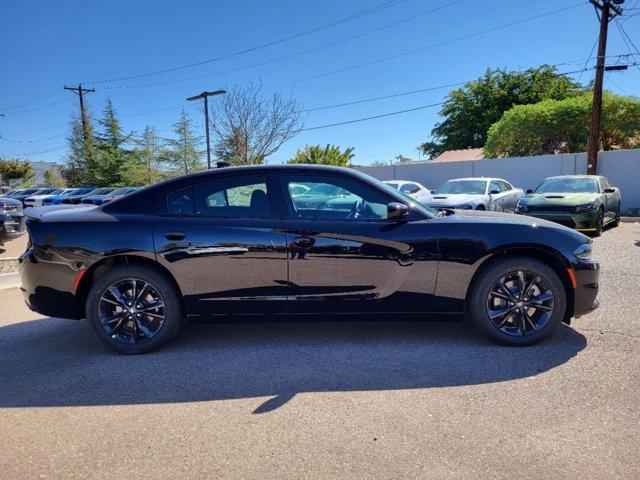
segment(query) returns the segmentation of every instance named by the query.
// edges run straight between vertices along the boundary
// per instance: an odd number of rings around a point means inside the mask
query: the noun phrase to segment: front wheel
[[[131,354],[146,353],[161,347],[175,336],[183,322],[184,316],[181,299],[172,282],[162,273],[146,266],[132,265],[114,267],[95,282],[88,295],[86,303],[86,313],[87,319],[98,339],[106,346],[121,353]]]
[[[596,221],[596,227],[595,231],[593,235],[596,237],[600,236],[602,234],[604,227],[604,210],[601,206],[598,210]]]
[[[514,346],[533,345],[549,337],[560,325],[564,317],[567,303],[565,290],[561,280],[551,267],[540,261],[532,258],[519,256],[501,258],[481,268],[471,285],[466,304],[467,317],[476,329],[503,344]]]
[[[619,225],[621,217],[621,206],[619,202],[618,206],[614,219],[611,224],[612,227],[616,227]]]

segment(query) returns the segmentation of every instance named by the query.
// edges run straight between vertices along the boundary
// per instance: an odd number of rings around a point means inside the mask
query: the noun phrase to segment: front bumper
[[[21,213],[0,214],[0,244],[5,241],[21,236],[26,232],[24,221],[24,215]]]
[[[516,211],[517,214],[530,216],[550,221],[581,231],[589,232],[597,230],[597,211],[580,213],[562,212],[538,212],[534,211],[530,212],[526,212]]]
[[[573,268],[577,285],[574,289],[574,306],[573,317],[579,317],[590,312],[599,306],[599,302],[597,299],[599,288],[599,280],[600,266],[597,261],[590,260],[588,261],[581,261],[573,264]]]

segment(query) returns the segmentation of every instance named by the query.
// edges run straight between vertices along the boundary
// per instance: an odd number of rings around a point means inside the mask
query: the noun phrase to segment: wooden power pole
[[[64,89],[72,91],[77,94],[79,98],[80,108],[80,114],[82,125],[84,142],[87,143],[87,118],[84,103],[83,93],[95,92],[95,89],[89,89],[83,88],[81,84],[76,87],[64,86]]]
[[[597,172],[597,158],[599,146],[599,137],[601,121],[603,84],[608,30],[608,25],[611,20],[622,13],[622,9],[618,6],[625,2],[622,0],[588,0],[594,5],[600,21],[600,26],[597,57],[595,78],[593,90],[593,99],[592,114],[587,149],[587,173],[594,176]]]

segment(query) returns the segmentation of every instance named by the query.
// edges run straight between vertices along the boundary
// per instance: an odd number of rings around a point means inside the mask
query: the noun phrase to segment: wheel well
[[[170,271],[155,261],[148,258],[134,255],[118,255],[109,257],[97,262],[88,269],[83,276],[76,293],[76,306],[83,318],[85,315],[85,305],[88,294],[93,284],[112,267],[122,265],[142,265],[152,268],[165,275],[173,284],[182,300],[182,293],[178,284]]]
[[[537,259],[552,268],[561,280],[567,294],[567,311],[565,315],[564,322],[569,323],[574,311],[574,301],[575,301],[573,284],[568,272],[569,267],[560,255],[560,254],[540,248],[532,247],[510,247],[495,252],[489,257],[484,260],[481,265],[476,271],[469,285],[465,299],[469,296],[469,293],[474,282],[490,264],[506,256],[525,256]]]

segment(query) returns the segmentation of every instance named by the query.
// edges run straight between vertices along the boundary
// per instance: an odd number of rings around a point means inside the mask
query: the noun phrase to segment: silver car
[[[487,210],[502,212],[514,212],[518,201],[524,194],[523,189],[515,188],[506,180],[498,178],[469,177],[449,180],[433,193],[431,200],[425,203],[430,207],[436,208]]]

